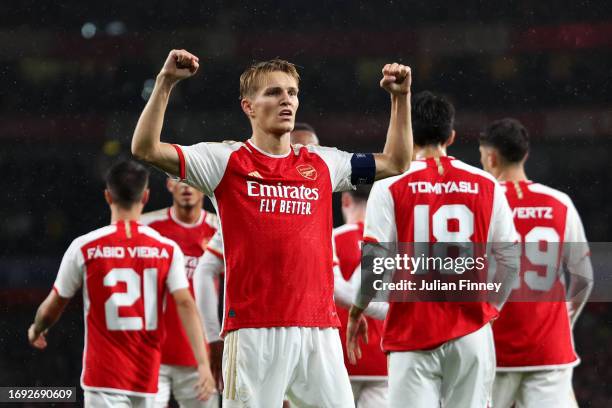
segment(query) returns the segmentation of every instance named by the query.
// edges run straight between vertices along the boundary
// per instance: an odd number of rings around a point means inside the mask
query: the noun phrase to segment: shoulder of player
[[[210,212],[206,211],[205,214],[204,219],[204,223],[205,223],[209,226],[215,229],[219,229],[219,220],[217,214]]]
[[[570,197],[565,193],[561,191],[545,185],[540,183],[532,183],[528,184],[527,188],[534,193],[538,193],[547,195],[555,199],[560,202],[564,205],[568,207],[574,206]]]
[[[221,142],[202,142],[187,146],[179,146],[183,148],[187,148],[196,152],[200,152],[206,150],[214,155],[228,155],[235,151],[239,150],[241,147],[245,147],[247,145],[245,143],[237,141],[226,140]]]
[[[389,189],[393,185],[404,180],[409,178],[418,172],[427,169],[427,164],[423,161],[417,160],[411,162],[410,167],[407,171],[399,175],[390,177],[376,181],[373,185],[372,191],[383,189]]]
[[[341,226],[334,228],[332,232],[332,235],[334,238],[343,234],[359,230],[359,228],[360,228],[358,224],[352,224],[348,223],[350,224],[345,224]]]
[[[460,160],[453,158],[450,162],[453,167],[486,179],[492,182],[497,185],[500,183],[489,173],[484,170],[468,164]]]
[[[173,240],[162,235],[154,229],[146,225],[139,225],[138,229],[139,233],[149,237],[163,244],[169,245],[176,248],[179,248],[178,244]]]
[[[91,243],[99,240],[112,234],[116,232],[116,225],[107,225],[80,236],[74,239],[71,244],[69,248],[79,249]]]
[[[291,146],[295,155],[299,155],[303,151],[323,157],[327,157],[337,155],[353,155],[354,153],[347,152],[334,147],[315,145],[306,145],[296,144]]]
[[[169,219],[168,208],[163,208],[158,210],[145,213],[140,216],[139,222],[143,225],[149,225],[155,222],[161,221],[165,221]]]

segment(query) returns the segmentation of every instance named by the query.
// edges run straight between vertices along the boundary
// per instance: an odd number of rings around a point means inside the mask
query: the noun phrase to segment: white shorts
[[[89,408],[154,408],[154,401],[155,397],[153,395],[149,397],[135,396],[123,394],[88,390],[84,390],[84,407]]]
[[[355,404],[357,408],[384,408],[388,407],[388,384],[386,380],[351,380],[351,384],[354,397]]]
[[[454,407],[461,408],[486,408],[489,403],[495,372],[495,354],[492,331],[489,323],[478,330],[465,336],[447,342],[435,349],[426,351],[392,352],[389,357],[389,406],[393,408],[405,407],[422,408]]]
[[[528,408],[532,407],[545,408],[578,408],[572,387],[572,367],[535,371],[511,372],[497,372],[493,390],[493,408],[504,408],[511,407],[514,403],[516,408]]]
[[[303,407],[349,408],[354,406],[350,383],[343,359],[343,353],[338,330],[334,328],[281,327],[277,328],[254,328],[238,329],[227,334],[224,342],[223,365],[224,388],[223,399],[223,408],[241,407],[260,408],[281,407],[286,394],[296,406]]]
[[[155,408],[163,408],[167,407],[171,393],[179,404],[181,408],[218,408],[219,395],[215,394],[206,401],[201,401],[197,399],[197,394],[195,388],[198,378],[198,373],[196,368],[192,367],[169,365],[160,365],[158,385],[158,392],[155,397]]]

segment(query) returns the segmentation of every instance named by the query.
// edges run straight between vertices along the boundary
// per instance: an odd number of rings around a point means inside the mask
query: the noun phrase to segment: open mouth
[[[293,112],[291,110],[285,109],[283,110],[281,110],[281,112],[279,114],[280,117],[287,118],[291,118],[293,116]]]

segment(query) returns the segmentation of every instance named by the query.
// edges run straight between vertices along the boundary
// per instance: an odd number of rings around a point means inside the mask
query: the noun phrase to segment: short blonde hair
[[[251,95],[257,91],[259,85],[258,80],[261,74],[280,71],[287,74],[294,78],[299,86],[300,77],[295,65],[285,60],[279,59],[272,59],[272,60],[254,63],[243,72],[240,77],[240,98],[241,100]]]

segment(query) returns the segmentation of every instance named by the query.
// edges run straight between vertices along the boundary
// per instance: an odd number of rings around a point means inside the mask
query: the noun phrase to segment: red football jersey
[[[417,160],[412,162],[410,170],[402,175],[383,180],[375,183],[368,201],[364,237],[366,241],[407,243],[414,242],[516,242],[517,238],[508,204],[497,181],[488,173],[450,157],[435,159]],[[383,344],[384,351],[406,351],[432,349],[450,340],[474,332],[497,316],[498,312],[491,304],[482,302],[391,302],[384,327]]]
[[[300,326],[305,327],[338,327],[339,323],[333,299],[332,247],[331,243],[332,221],[331,202],[332,192],[351,189],[351,154],[336,149],[316,146],[293,146],[287,154],[273,155],[262,151],[248,142],[202,143],[187,147],[176,147],[180,160],[181,178],[211,197],[220,218],[225,258],[225,290],[224,313],[222,332],[243,328]]]
[[[164,236],[174,241],[178,244],[185,256],[185,270],[190,286],[190,290],[193,296],[193,274],[200,258],[203,254],[208,242],[216,231],[217,225],[217,215],[202,210],[201,218],[194,224],[187,224],[178,220],[171,207],[142,215],[141,223],[149,226]],[[197,366],[187,335],[182,325],[176,309],[176,305],[173,298],[168,297],[164,317],[166,331],[162,345],[162,364],[186,366]]]
[[[563,242],[571,243],[573,249],[577,247],[574,243],[586,243],[586,239],[580,218],[571,200],[566,194],[541,184],[524,181],[513,183],[502,183],[506,190],[506,196],[513,213],[515,226],[525,245],[522,249],[520,278],[514,290],[493,327],[496,349],[498,367],[501,371],[549,369],[575,365],[579,363],[574,347],[567,307],[564,301],[549,301],[553,299],[565,299],[565,285],[562,281],[563,274],[559,273],[559,269],[545,266],[551,264],[550,259],[561,260],[570,265],[576,265],[579,258],[588,257],[588,245],[580,246],[584,249],[578,254],[574,250],[563,251]],[[513,296],[519,296],[523,299],[535,299],[548,296],[548,300],[537,302],[512,302]],[[559,245],[532,246],[526,247],[529,243],[558,242]]]
[[[348,318],[348,309],[336,304],[338,314],[341,323],[340,334],[344,353],[345,363],[349,374],[353,379],[363,377],[370,379],[374,377],[387,377],[387,358],[381,347],[383,327],[383,321],[366,316],[368,324],[368,344],[361,345],[362,357],[355,366],[348,361],[346,349],[346,333]],[[345,280],[349,280],[361,262],[361,244],[363,237],[363,223],[346,224],[333,230],[334,247],[341,272]]]
[[[101,228],[74,240],[64,255],[54,287],[60,297],[72,298],[82,285],[83,291],[85,338],[81,384],[84,390],[122,393],[132,395],[149,396],[157,392],[163,330],[162,305],[167,292],[189,287],[185,276],[183,255],[177,244],[149,228],[133,222],[122,222]]]

